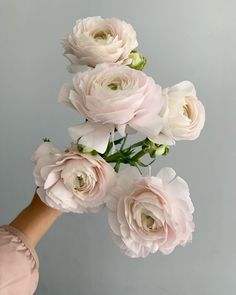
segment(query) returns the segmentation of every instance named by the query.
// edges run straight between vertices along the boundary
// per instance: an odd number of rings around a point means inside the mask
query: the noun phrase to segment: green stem
[[[142,167],[147,167],[153,164],[156,160],[155,158],[154,160],[153,160],[148,164],[146,164],[142,163],[139,159],[137,162],[138,165]]]
[[[109,142],[106,150],[104,154],[105,157],[109,155],[109,153],[112,148],[112,144],[113,143]]]
[[[147,153],[143,150],[142,150],[140,151],[135,155],[131,158],[132,163],[133,162],[136,162]]]
[[[115,164],[114,169],[118,174],[120,166],[120,162],[119,161]]]
[[[113,162],[118,160],[119,158],[119,152],[117,152],[111,155],[104,159],[108,162]]]
[[[137,163],[136,162],[134,166],[138,169],[138,170],[141,175],[142,175],[142,172]]]
[[[127,133],[123,140],[122,144],[120,148],[120,150],[123,150],[123,148],[126,142],[128,135]]]
[[[130,146],[129,149],[135,148],[140,146],[144,143],[145,139],[143,140],[138,142]]]

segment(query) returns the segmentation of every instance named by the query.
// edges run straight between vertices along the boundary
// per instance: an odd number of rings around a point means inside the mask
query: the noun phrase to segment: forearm
[[[23,210],[10,224],[12,226],[18,229],[26,235],[31,242],[32,246],[35,247],[39,241],[45,234],[48,230],[61,214],[62,213],[45,205],[40,199],[36,193],[30,205]]]

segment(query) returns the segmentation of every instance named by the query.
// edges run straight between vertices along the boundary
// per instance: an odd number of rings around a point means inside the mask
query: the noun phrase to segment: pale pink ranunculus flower
[[[107,200],[107,206],[109,209],[109,215],[108,219],[114,241],[121,249],[125,254],[131,257],[145,257],[151,253],[159,251],[165,254],[171,253],[177,245],[183,245],[192,240],[192,233],[194,230],[193,216],[194,208],[189,195],[189,189],[187,184],[182,178],[178,177],[173,169],[169,168],[164,168],[158,173],[156,177],[143,177],[137,174],[135,168],[130,168],[119,175],[116,187],[111,193],[111,197]]]
[[[64,85],[61,90],[59,96],[59,101],[68,105],[75,109],[88,119],[88,122],[76,126],[69,129],[70,134],[73,140],[80,138],[80,143],[86,146],[93,148],[102,153],[105,151],[110,135],[116,127],[122,136],[125,136],[126,128],[130,127],[155,141],[158,136],[162,127],[162,119],[158,116],[163,104],[163,98],[161,92],[161,87],[157,85],[153,79],[141,71],[135,70],[123,65],[100,64],[93,69],[78,73],[73,77],[73,83]]]
[[[129,55],[131,51],[135,49],[138,45],[136,38],[136,33],[131,25],[125,22],[115,18],[103,18],[98,16],[77,20],[72,32],[67,35],[63,42],[64,52],[65,56],[71,61],[72,67],[71,71],[73,72],[73,67],[77,65],[87,65],[93,67],[101,63],[121,63],[125,64],[129,63]]]
[[[163,96],[165,100],[161,114],[163,118],[163,129],[159,136],[157,140],[159,143],[171,145],[175,144],[175,141],[184,140],[194,140],[198,138],[203,127],[205,122],[205,110],[203,105],[196,95],[196,91],[194,85],[188,81],[185,81],[168,88],[163,89]]]
[[[32,159],[35,165],[34,172],[35,182],[38,187],[37,192],[42,201],[51,207],[64,212],[73,212],[77,213],[92,212],[97,212],[102,208],[103,208],[108,194],[116,181],[116,175],[112,167],[103,159],[99,155],[95,156],[87,154],[79,153],[76,149],[72,147],[64,152],[57,149],[50,143],[47,142],[40,145],[34,153]]]

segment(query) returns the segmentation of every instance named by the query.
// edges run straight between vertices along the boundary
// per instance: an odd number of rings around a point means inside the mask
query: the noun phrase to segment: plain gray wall
[[[109,233],[105,211],[99,214],[78,215],[66,214],[56,223],[39,245],[37,249],[40,259],[40,282],[37,294],[44,295],[60,294],[103,295],[140,295],[147,294],[170,295],[232,295],[236,293],[236,238],[235,157],[236,145],[235,134],[236,118],[235,114],[236,106],[235,88],[236,70],[236,1],[218,0],[171,0],[151,0],[147,1],[129,0],[101,0],[97,1],[65,0],[0,0],[0,7],[0,165],[0,223],[8,223],[31,199],[35,188],[32,173],[31,154],[45,136],[50,137],[56,145],[62,148],[70,141],[66,128],[78,122],[79,118],[77,113],[57,103],[57,95],[62,83],[71,79],[71,75],[66,71],[67,61],[62,55],[61,40],[65,33],[71,30],[77,18],[98,15],[109,17],[115,16],[131,23],[137,31],[140,51],[147,57],[149,62],[145,71],[164,87],[169,86],[186,79],[193,81],[197,89],[198,95],[205,105],[207,118],[205,129],[197,142],[180,142],[171,151],[169,156],[158,161],[152,172],[157,172],[160,167],[171,166],[189,183],[196,211],[194,216],[196,227],[193,243],[184,248],[178,248],[169,256],[154,254],[145,259],[131,259],[123,255],[113,243]]]

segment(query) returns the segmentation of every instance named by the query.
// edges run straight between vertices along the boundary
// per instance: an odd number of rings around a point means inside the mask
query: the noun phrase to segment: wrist
[[[36,191],[35,194],[31,202],[27,208],[30,210],[35,211],[39,212],[37,213],[46,214],[47,216],[51,216],[51,218],[55,218],[56,219],[63,213],[55,209],[48,206],[43,202],[41,200]]]
[[[40,239],[43,237],[52,225],[58,218],[61,214],[61,212],[55,209],[49,207],[41,201],[36,192],[30,205],[25,208],[10,224],[12,226],[19,230],[30,240],[33,247],[35,247]]]

